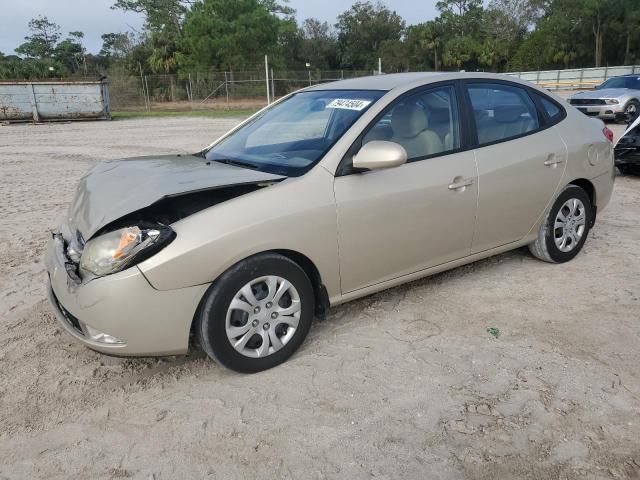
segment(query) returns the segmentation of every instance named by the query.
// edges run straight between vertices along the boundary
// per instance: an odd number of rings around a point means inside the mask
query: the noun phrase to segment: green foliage
[[[15,51],[20,55],[32,58],[37,58],[41,59],[50,58],[53,54],[57,43],[60,37],[60,27],[56,24],[49,21],[47,17],[38,16],[40,17],[30,20],[28,25],[31,35],[25,37],[26,42],[17,47]]]
[[[336,27],[338,31],[338,46],[340,54],[341,64],[344,68],[367,69],[373,69],[377,67],[378,59],[382,45],[386,43],[386,49],[395,48],[388,42],[400,42],[406,26],[405,21],[395,12],[388,9],[380,1],[375,5],[369,2],[356,2],[350,9],[338,16]]]
[[[300,54],[305,63],[310,63],[312,68],[322,70],[334,69],[339,67],[339,57],[337,47],[337,36],[330,26],[327,22],[322,22],[316,19],[310,18],[303,21]]]
[[[85,52],[82,32],[69,32],[63,40],[59,26],[44,17],[33,18],[28,24],[29,34],[13,55],[0,55],[0,78],[38,78],[101,74],[106,71],[138,75],[142,73],[177,73],[218,71],[262,70],[265,54],[274,69],[305,70],[308,62],[310,70],[357,69],[376,70],[379,56],[385,72],[451,69],[509,71],[629,64],[640,62],[640,0],[441,0],[437,2],[438,17],[409,27],[400,16],[380,2],[358,1],[337,17],[335,26],[312,18],[298,24],[286,0],[114,0],[112,8],[144,14],[145,26],[142,33],[104,33],[102,49],[96,57]]]
[[[260,66],[265,54],[272,54],[280,49],[279,39],[282,32],[291,26],[291,19],[281,19],[274,11],[276,3],[257,0],[204,0],[195,4],[186,15],[184,26],[184,34],[180,44],[181,51],[180,64],[183,69],[191,69],[206,71],[210,69],[225,70],[255,69]]]
[[[87,74],[87,66],[86,51],[82,43],[84,36],[84,32],[74,31],[75,32],[70,32],[68,38],[55,45],[54,56],[57,61],[64,66],[66,70],[72,74],[80,72]]]

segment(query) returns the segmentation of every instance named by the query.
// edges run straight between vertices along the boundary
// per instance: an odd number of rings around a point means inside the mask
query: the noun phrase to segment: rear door
[[[464,83],[475,129],[477,134],[475,154],[478,170],[479,193],[476,231],[472,247],[472,254],[520,240],[529,233],[552,199],[560,181],[566,165],[567,151],[565,144],[554,128],[547,128],[547,120],[536,104],[526,87],[509,82],[468,80]]]

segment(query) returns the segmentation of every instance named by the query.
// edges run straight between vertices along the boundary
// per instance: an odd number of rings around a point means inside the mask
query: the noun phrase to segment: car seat
[[[415,158],[442,152],[444,149],[443,143],[438,134],[432,130],[428,130],[429,122],[426,112],[416,104],[402,104],[394,107],[391,118],[391,127],[393,134],[390,140],[403,146],[407,152],[408,158]]]

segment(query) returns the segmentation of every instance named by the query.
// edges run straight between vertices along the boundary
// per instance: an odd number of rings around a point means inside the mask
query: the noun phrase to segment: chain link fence
[[[304,87],[321,83],[376,74],[370,70],[362,71],[347,70],[327,71],[278,71],[270,70],[268,78],[265,71],[195,73],[177,74],[129,76],[109,76],[111,111],[174,111],[215,109],[230,110],[259,108],[267,104],[267,87],[272,100]]]
[[[177,111],[218,109],[223,110],[255,110],[267,104],[267,87],[271,100],[279,98],[293,91],[311,85],[345,79],[366,76],[379,73],[371,70],[344,70],[322,71],[313,70],[293,71],[270,70],[267,78],[266,70],[256,71],[220,72],[130,76],[109,76],[111,111]],[[611,67],[525,72],[512,72],[506,73],[529,81],[551,90],[591,89],[607,79],[618,75],[640,73],[640,66],[618,66]]]

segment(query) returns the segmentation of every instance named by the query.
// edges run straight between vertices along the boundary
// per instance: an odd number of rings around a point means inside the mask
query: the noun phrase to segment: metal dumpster
[[[0,81],[0,121],[49,121],[72,120],[101,119],[110,119],[108,80],[94,81]]]

